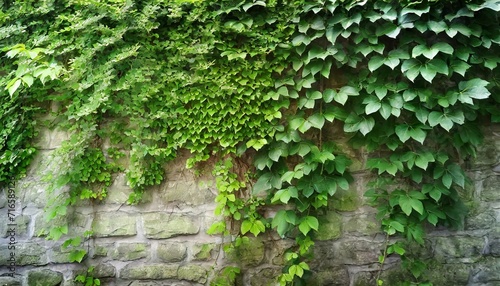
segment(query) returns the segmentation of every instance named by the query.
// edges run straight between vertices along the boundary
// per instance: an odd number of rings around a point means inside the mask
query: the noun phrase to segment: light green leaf
[[[383,65],[386,60],[386,59],[381,56],[377,55],[376,55],[372,57],[371,58],[368,63],[368,67],[371,72],[372,70],[372,72],[376,70]]]

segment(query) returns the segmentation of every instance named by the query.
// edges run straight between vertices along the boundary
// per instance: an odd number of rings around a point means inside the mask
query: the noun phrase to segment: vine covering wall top
[[[337,189],[350,187],[349,160],[330,133],[333,126],[341,126],[354,147],[375,151],[366,166],[380,175],[367,195],[379,209],[378,216],[387,235],[400,234],[422,245],[425,224],[459,225],[464,212],[458,195],[467,183],[462,166],[482,139],[479,127],[483,122],[500,121],[499,88],[500,1],[388,1],[175,1],[149,0],[79,1],[34,0],[30,1],[3,1],[0,16],[0,46],[3,50],[0,84],[6,88],[1,91],[0,185],[23,176],[35,151],[30,142],[35,135],[37,123],[67,128],[73,135],[58,151],[62,166],[52,189],[69,184],[71,196],[48,213],[52,217],[64,214],[66,207],[83,198],[98,199],[104,197],[114,171],[125,170],[129,184],[135,191],[128,203],[138,202],[147,187],[160,183],[164,178],[163,163],[175,157],[181,147],[191,151],[190,167],[213,156],[225,159],[216,165],[214,173],[218,178],[218,212],[241,222],[238,232],[257,235],[275,227],[279,235],[295,237],[299,246],[287,256],[289,263],[280,279],[282,283],[300,280],[308,269],[306,261],[318,224],[316,213],[326,205]],[[418,281],[425,264],[405,256],[404,244],[389,244],[381,258],[382,265],[386,254],[397,252]],[[257,210],[267,204],[291,204],[295,210],[280,210],[274,218],[263,218]],[[47,112],[49,102],[60,102],[53,122],[33,122],[37,112]],[[242,170],[231,159],[245,154],[255,155],[254,168]],[[211,228],[214,233],[228,231],[223,221]],[[64,234],[64,228],[49,231],[49,237],[58,238]],[[129,162],[121,165],[111,161],[125,154]],[[100,149],[106,140],[113,146],[104,152]]]

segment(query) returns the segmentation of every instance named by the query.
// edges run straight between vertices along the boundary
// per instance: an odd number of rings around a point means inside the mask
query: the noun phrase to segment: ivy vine
[[[53,202],[48,212],[49,220],[65,215],[67,208],[83,199],[102,200],[114,172],[126,171],[128,183],[134,190],[128,201],[132,204],[140,202],[143,192],[166,179],[162,164],[174,158],[179,150],[186,149],[193,154],[186,164],[191,167],[212,157],[221,159],[213,168],[218,190],[216,213],[232,220],[219,222],[210,227],[209,233],[237,234],[236,246],[250,234],[257,236],[273,229],[282,237],[295,238],[297,245],[285,254],[286,265],[279,280],[282,285],[306,283],[315,232],[319,229],[318,217],[338,190],[348,190],[351,182],[350,166],[355,158],[345,151],[345,142],[370,154],[365,167],[377,175],[364,196],[378,211],[377,217],[388,239],[380,258],[381,270],[387,256],[394,253],[401,256],[403,266],[413,274],[413,284],[425,285],[425,263],[410,255],[407,243],[424,244],[426,224],[459,227],[466,212],[459,195],[468,183],[463,167],[482,140],[480,125],[500,121],[499,100],[499,22],[500,0],[438,1],[333,1],[168,1],[32,0],[26,1],[4,1],[0,15],[0,47],[5,53],[0,71],[2,126],[0,141],[0,183],[7,183],[23,176],[35,151],[30,142],[36,135],[36,114],[50,102],[61,103],[55,115],[59,126],[67,129],[72,136],[56,153],[63,169],[50,175]],[[93,234],[89,231],[80,238],[69,238],[64,245],[75,249],[74,261],[82,262],[86,253],[81,244]],[[56,225],[44,234],[54,239],[67,235],[68,225]],[[263,216],[261,210],[271,205],[282,206],[272,218]],[[118,156],[128,160],[122,166],[113,160]],[[56,192],[63,186],[69,186],[69,192],[62,194]],[[403,237],[405,241],[392,242],[392,236]],[[240,271],[232,269],[229,281]],[[103,142],[109,142],[111,149],[104,148]],[[377,285],[384,284],[377,276]]]

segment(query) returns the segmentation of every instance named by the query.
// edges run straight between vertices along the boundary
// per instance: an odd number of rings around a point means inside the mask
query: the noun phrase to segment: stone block
[[[17,266],[34,265],[38,266],[47,264],[47,257],[45,248],[35,243],[21,243],[15,243],[15,249],[8,249],[9,245],[0,245],[0,266],[8,266],[10,262],[8,260],[12,258],[11,253],[14,253],[14,256]]]
[[[114,179],[112,185],[108,189],[107,195],[105,199],[105,204],[122,204],[128,200],[129,196],[134,191],[128,186],[127,182],[126,175],[120,172]],[[147,203],[152,201],[152,192],[148,191],[143,193],[143,195],[140,204]]]
[[[282,270],[281,268],[265,268],[255,272],[249,273],[248,274],[251,286],[272,286],[276,285],[276,277],[277,277],[281,274]]]
[[[340,237],[342,233],[342,216],[337,213],[333,211],[327,211],[326,215],[319,217],[319,228],[315,238],[318,240],[329,240],[336,239]]]
[[[0,209],[5,208],[7,205],[7,197],[6,195],[8,188],[6,187],[0,190]]]
[[[192,246],[193,260],[198,261],[206,261],[211,259],[214,254],[215,250],[216,244],[210,243],[206,244],[196,244]]]
[[[493,202],[500,201],[500,176],[488,176],[488,177],[484,179],[482,186],[481,195],[481,200],[485,201],[486,202]]]
[[[190,265],[184,265],[179,267],[178,272],[178,279],[179,279],[196,282],[203,284],[205,283],[207,279],[207,275],[208,271],[207,268],[200,265],[192,264],[188,264]]]
[[[132,215],[126,213],[120,212],[103,212],[95,215],[93,222],[92,227],[94,231],[94,235],[97,237],[126,236],[132,236],[137,234],[136,225],[136,217]]]
[[[21,286],[21,282],[20,278],[16,278],[3,276],[1,277],[0,278],[0,285],[4,286]]]
[[[238,263],[244,267],[253,266],[257,266],[263,261],[265,254],[265,248],[263,243],[260,238],[246,237],[247,239],[243,240],[242,244],[236,247],[227,253],[230,262]]]
[[[488,210],[481,212],[467,216],[465,219],[465,229],[468,230],[488,229],[493,225],[495,224],[495,215],[492,211]],[[483,209],[487,209],[485,208],[480,208]]]
[[[60,285],[63,280],[63,274],[59,272],[56,272],[48,269],[45,269],[41,270],[33,270],[29,272],[28,273],[28,279],[27,277],[28,286],[55,286]]]
[[[111,257],[116,260],[127,261],[135,260],[147,257],[148,256],[149,244],[145,243],[120,243],[113,251],[111,254]]]
[[[98,256],[103,257],[108,256],[109,253],[111,249],[114,249],[114,243],[103,243],[97,242],[94,247],[93,257],[94,256]]]
[[[13,222],[9,220],[9,224],[3,223],[0,227],[1,232],[0,235],[5,238],[9,236],[12,236],[12,232],[16,238],[17,239],[28,234],[28,225],[30,221],[30,217],[26,215],[19,215],[15,217]],[[7,218],[8,214],[7,213],[3,214],[2,212],[3,217]],[[12,223],[14,225],[8,225]]]
[[[331,210],[342,211],[353,211],[357,210],[361,203],[360,195],[352,188],[346,191],[338,188],[335,194],[329,201],[329,207]]]
[[[314,273],[311,280],[309,281],[307,285],[316,286],[340,286],[349,285],[350,281],[349,274],[347,269],[343,267],[337,267],[329,269],[328,271],[322,271]]]
[[[194,218],[186,215],[176,214],[171,214],[160,212],[154,213],[147,213],[143,214],[145,236],[148,238],[158,239],[162,239],[182,235],[197,234],[200,229],[200,222]]]
[[[173,243],[162,243],[158,245],[157,251],[157,255],[160,260],[166,262],[177,262],[181,261],[185,259],[187,255],[187,248],[184,244],[180,243],[176,243],[172,242]]]
[[[472,283],[478,283],[472,285],[499,285],[500,279],[500,259],[491,257],[484,260],[472,266],[474,268],[470,271],[471,275],[469,282]]]
[[[380,232],[381,231],[380,224],[375,218],[375,214],[361,214],[357,215],[344,218],[343,229],[344,233],[351,235],[352,234],[366,236],[370,236]]]
[[[430,264],[427,271],[423,274],[426,279],[434,283],[432,285],[469,285],[469,278],[471,270],[471,265],[462,263],[450,264],[434,263],[436,264]]]
[[[142,280],[151,279],[155,280],[164,279],[170,279],[177,278],[178,265],[164,264],[142,264],[132,263],[125,266],[120,272],[120,278],[125,279],[133,279]]]
[[[49,249],[48,253],[49,257],[49,261],[52,263],[71,263],[70,255],[71,253],[71,248],[63,249],[61,245],[56,245]]]
[[[161,189],[159,195],[160,200],[166,204],[173,202],[190,205],[200,205],[214,202],[215,196],[209,188],[199,188],[196,181],[181,180],[179,181],[169,181],[164,184]]]
[[[364,265],[378,262],[378,257],[383,246],[383,243],[374,241],[370,242],[365,241],[361,240],[345,240],[338,242],[334,243],[333,249],[334,259],[344,264],[351,265]]]
[[[481,237],[449,236],[451,237],[438,237],[434,238],[434,249],[435,259],[441,262],[450,262],[457,258],[461,258],[476,259],[482,256],[483,249],[485,249],[485,239]]]
[[[108,278],[115,277],[116,275],[116,270],[114,266],[110,264],[101,263],[94,267],[93,276],[97,278]]]

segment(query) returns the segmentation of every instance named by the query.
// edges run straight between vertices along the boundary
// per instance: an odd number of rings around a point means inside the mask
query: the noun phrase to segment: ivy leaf
[[[453,127],[453,121],[449,118],[444,115],[444,114],[437,111],[434,111],[429,114],[428,118],[429,124],[432,128],[433,127],[439,124],[441,127],[448,131]]]
[[[376,70],[383,65],[386,60],[386,59],[381,56],[377,55],[376,55],[372,57],[371,58],[368,63],[368,67],[371,72],[375,71]]]
[[[321,129],[323,126],[325,122],[325,120],[324,116],[320,113],[315,113],[306,120],[312,125],[310,126],[312,126],[318,129]]]
[[[486,89],[486,87],[489,83],[490,82],[477,78],[467,81],[463,81],[459,83],[459,85],[460,93],[465,96],[472,98],[479,99],[485,99],[489,97],[491,93]]]
[[[255,150],[259,150],[260,149],[265,145],[268,143],[266,139],[262,138],[264,139],[253,139],[249,140],[246,144],[247,148],[253,147]]]
[[[411,137],[409,132],[410,128],[407,124],[402,124],[404,125],[400,125],[396,126],[395,131],[400,140],[404,143]]]
[[[259,178],[255,184],[254,184],[252,193],[255,195],[256,195],[264,191],[268,190],[272,188],[272,186],[271,182],[273,178],[272,173],[266,173],[259,177]]]
[[[396,38],[400,32],[401,28],[391,22],[387,22],[382,25],[377,27],[376,32],[375,32],[377,36],[380,36],[385,35],[391,38]]]
[[[317,231],[318,229],[319,223],[316,217],[310,216],[306,216],[301,222],[299,225],[299,230],[306,236],[309,232],[312,229]]]

